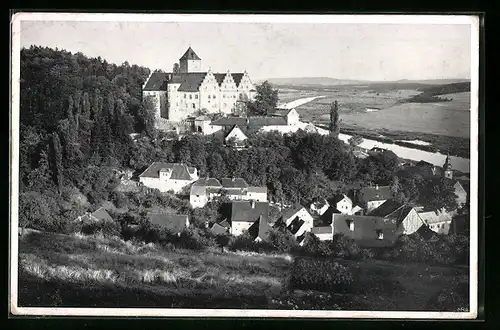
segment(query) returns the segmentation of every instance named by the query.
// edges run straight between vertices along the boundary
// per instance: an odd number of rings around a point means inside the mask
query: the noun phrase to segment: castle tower
[[[447,178],[452,179],[453,177],[453,172],[450,161],[449,156],[448,154],[445,160],[445,162],[443,166],[443,176]]]
[[[201,72],[201,58],[199,58],[197,54],[193,51],[191,47],[189,47],[182,57],[179,60],[179,72],[182,73]]]

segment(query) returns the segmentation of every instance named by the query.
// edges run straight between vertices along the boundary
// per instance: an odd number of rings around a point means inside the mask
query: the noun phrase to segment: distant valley
[[[407,80],[407,79],[392,81],[377,81],[359,80],[339,79],[327,77],[292,77],[288,78],[269,78],[255,81],[259,83],[265,80],[274,85],[310,86],[326,86],[353,85],[373,85],[396,84],[414,84],[437,85],[465,82],[469,82],[469,79],[441,79],[419,80]]]

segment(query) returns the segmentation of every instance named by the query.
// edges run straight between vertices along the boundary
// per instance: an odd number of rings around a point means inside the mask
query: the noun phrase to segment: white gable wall
[[[239,127],[234,127],[232,131],[229,133],[225,139],[227,141],[232,138],[233,138],[237,141],[245,141],[247,138],[247,136],[243,133]]]

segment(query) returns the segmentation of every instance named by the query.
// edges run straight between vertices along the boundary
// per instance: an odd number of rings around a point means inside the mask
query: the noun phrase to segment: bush
[[[175,245],[181,248],[196,250],[204,250],[210,248],[217,248],[218,244],[214,236],[207,232],[201,229],[192,227],[184,230],[179,235]]]
[[[384,260],[392,260],[402,262],[413,262],[433,264],[453,265],[460,264],[467,265],[469,260],[469,241],[467,237],[459,235],[440,236],[437,241],[432,241],[426,240],[417,234],[404,236],[399,238],[394,247],[378,251],[375,257]]]
[[[128,207],[129,201],[129,200],[125,194],[121,192],[116,192],[116,191],[111,194],[111,200],[117,208],[124,208]]]
[[[290,287],[293,289],[310,290],[315,290],[327,292],[348,292],[352,290],[351,286],[352,286],[354,280],[351,271],[346,267],[342,265],[337,261],[329,259],[296,258],[293,267],[290,282]]]
[[[118,222],[110,221],[98,221],[96,222],[92,222],[83,224],[81,230],[82,234],[91,235],[95,234],[100,233],[105,236],[121,236],[121,227]]]
[[[277,251],[284,252],[289,252],[293,251],[297,249],[298,245],[296,238],[289,233],[288,231],[284,231],[275,229],[271,229],[269,232],[269,244],[273,246]]]
[[[299,249],[303,254],[310,256],[326,256],[353,260],[362,257],[361,250],[354,240],[342,234],[335,234],[332,241],[320,241],[315,235],[307,233],[306,242],[303,247]]]

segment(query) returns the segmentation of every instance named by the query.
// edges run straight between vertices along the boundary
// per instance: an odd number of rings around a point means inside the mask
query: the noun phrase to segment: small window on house
[[[201,197],[198,195],[196,195],[196,197]]]
[[[187,94],[184,94],[184,98],[187,98]]]
[[[198,99],[198,95],[196,93],[195,98],[196,99]]]
[[[208,99],[211,99],[211,95],[208,95]]]
[[[377,230],[377,235],[379,240],[382,240],[383,238],[383,231],[381,230]]]
[[[192,95],[190,93],[189,98],[192,99]]]
[[[216,95],[213,95],[213,99],[216,99]]]
[[[195,103],[192,103],[192,108],[196,108],[196,107]]]
[[[222,105],[225,107],[227,107],[227,104],[225,103]]]

